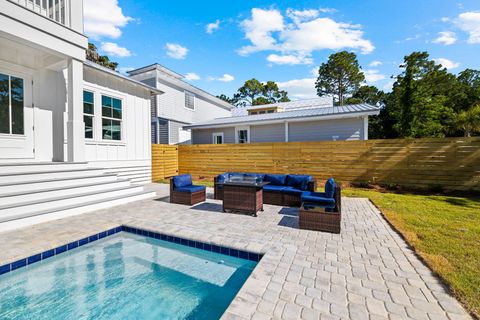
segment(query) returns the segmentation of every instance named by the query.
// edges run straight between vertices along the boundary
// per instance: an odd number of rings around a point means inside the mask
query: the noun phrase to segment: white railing
[[[70,0],[9,0],[19,4],[33,11],[57,22],[66,26],[70,26],[69,19],[69,10]]]

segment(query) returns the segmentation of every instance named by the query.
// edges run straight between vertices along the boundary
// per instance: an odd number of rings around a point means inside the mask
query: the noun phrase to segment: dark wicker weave
[[[287,194],[280,192],[270,192],[264,189],[263,194],[263,203],[266,204],[282,206],[300,207],[301,203],[301,194],[295,195]],[[223,184],[217,183],[217,179],[215,176],[214,181],[214,199],[220,200],[224,200],[224,193]],[[307,191],[315,191],[316,187],[316,180],[309,182],[307,186]]]
[[[202,202],[206,201],[206,191],[204,190],[199,191],[190,193],[188,192],[179,192],[174,190],[173,180],[171,177],[170,182],[170,203],[173,203],[187,205],[193,205]]]
[[[246,185],[224,184],[223,187],[223,210],[224,212],[228,211],[243,212],[255,215],[258,211],[263,210],[263,191],[262,186],[254,185]]]
[[[324,210],[318,209],[305,210],[302,206],[299,211],[299,225],[300,229],[303,229],[319,231],[334,233],[340,233],[341,227],[341,212],[325,212]]]
[[[320,207],[313,209],[305,210],[302,204],[299,212],[299,225],[300,229],[304,229],[328,232],[335,233],[340,233],[341,227],[341,188],[337,185],[334,192],[335,204],[335,209],[325,209]]]

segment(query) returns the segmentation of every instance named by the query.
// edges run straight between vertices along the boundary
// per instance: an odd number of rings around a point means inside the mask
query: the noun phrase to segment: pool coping
[[[96,241],[118,233],[123,232],[140,235],[150,238],[164,241],[198,249],[230,256],[250,261],[259,262],[265,253],[258,253],[237,249],[217,245],[200,241],[192,240],[133,227],[126,225],[122,225],[107,230],[60,246],[43,252],[32,255],[28,257],[19,259],[13,262],[0,266],[0,276],[28,266],[47,259],[72,250]]]

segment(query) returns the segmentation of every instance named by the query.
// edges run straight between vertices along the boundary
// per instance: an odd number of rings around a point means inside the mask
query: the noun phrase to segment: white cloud
[[[452,61],[448,59],[444,58],[436,58],[438,59],[433,59],[436,63],[442,65],[444,68],[449,69],[454,69],[460,66],[460,63]]]
[[[245,34],[245,38],[251,41],[252,45],[246,46],[239,50],[239,55],[247,55],[254,52],[268,50],[278,49],[276,41],[272,34],[274,32],[279,32],[285,29],[283,17],[278,10],[273,9],[269,10],[265,10],[256,8],[253,8],[251,12],[252,13],[251,18],[242,21],[241,26]]]
[[[201,78],[198,74],[191,72],[186,74],[185,74],[184,78],[189,81],[193,81],[200,80]]]
[[[116,57],[129,57],[132,55],[130,51],[127,48],[118,46],[116,43],[108,42],[103,42],[101,45],[100,49],[108,55]]]
[[[463,31],[467,32],[469,35],[468,43],[473,44],[480,44],[480,12],[475,12],[467,12],[460,14],[456,20],[457,26]]]
[[[456,33],[451,31],[443,31],[438,33],[438,37],[432,42],[435,43],[447,45],[451,45],[453,44],[457,41],[456,34]]]
[[[442,22],[446,22],[450,21],[450,18],[449,17],[443,17],[440,19]]]
[[[368,65],[371,67],[375,67],[379,66],[383,64],[381,61],[375,60],[373,61]]]
[[[185,47],[181,46],[180,44],[172,43],[167,43],[166,45],[167,55],[174,59],[178,59],[180,60],[185,59],[189,50]]]
[[[301,11],[289,9],[284,17],[280,11],[275,9],[265,9],[253,8],[251,17],[245,20],[240,24],[245,34],[245,38],[249,40],[251,44],[243,47],[238,51],[242,55],[246,55],[260,51],[274,51],[282,53],[283,56],[292,55],[308,57],[312,52],[325,49],[336,50],[348,48],[358,50],[364,54],[371,53],[375,48],[369,40],[364,39],[364,34],[360,25],[338,22],[330,18],[320,17],[320,10],[305,10]]]
[[[84,0],[84,31],[86,35],[95,40],[99,40],[104,37],[116,39],[120,37],[122,33],[121,28],[125,27],[133,18],[124,15],[120,6],[119,5],[117,0],[104,0],[100,1],[96,0]]]
[[[283,82],[277,82],[279,89],[287,91],[290,98],[293,99],[306,99],[318,97],[317,92],[315,86],[316,78],[305,78],[303,79],[295,79]]]
[[[267,61],[271,62],[272,63],[283,65],[292,65],[307,64],[305,65],[313,64],[313,60],[312,58],[308,56],[298,55],[283,55],[271,54],[267,57]]]
[[[219,29],[220,25],[220,20],[216,20],[214,23],[210,23],[206,25],[206,33],[211,34],[216,30]]]
[[[211,77],[213,76],[208,77],[208,80],[213,81],[230,82],[236,79],[235,78],[235,77],[229,74],[225,74],[221,77]]]
[[[379,81],[385,79],[385,76],[379,73],[379,71],[374,69],[369,69],[371,70],[366,70],[364,71],[365,79],[367,83],[371,83]]]

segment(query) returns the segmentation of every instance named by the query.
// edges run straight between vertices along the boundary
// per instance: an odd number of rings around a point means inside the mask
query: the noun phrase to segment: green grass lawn
[[[473,313],[479,318],[480,312],[480,196],[460,197],[437,195],[420,195],[385,193],[367,189],[342,189],[342,195],[352,197],[367,197],[383,212],[386,217],[404,236],[417,253],[422,256],[432,269],[437,272],[450,287],[458,299]]]

